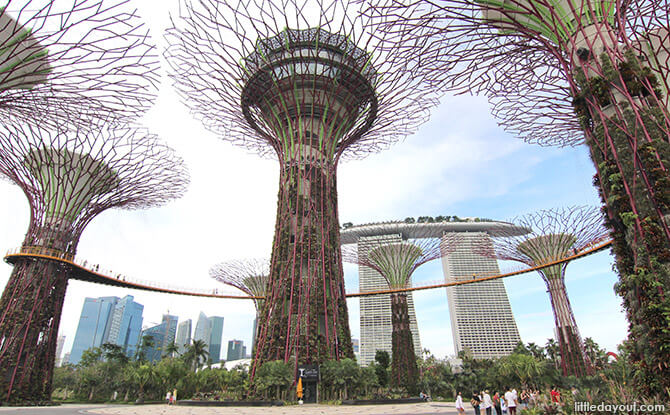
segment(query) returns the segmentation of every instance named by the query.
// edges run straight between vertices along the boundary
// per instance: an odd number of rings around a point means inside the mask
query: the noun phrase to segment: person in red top
[[[553,403],[560,404],[561,402],[561,398],[560,393],[555,385],[550,392],[551,398],[551,402]]]

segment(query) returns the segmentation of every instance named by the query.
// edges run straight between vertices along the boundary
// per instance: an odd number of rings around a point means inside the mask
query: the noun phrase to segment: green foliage
[[[390,378],[389,373],[390,357],[388,352],[381,350],[377,350],[375,354],[375,361],[377,364],[375,367],[375,373],[378,380],[380,386],[385,387],[389,385]]]
[[[254,379],[254,383],[257,390],[262,393],[265,399],[272,397],[279,399],[283,399],[294,380],[294,374],[291,365],[280,360],[265,362],[257,371]]]

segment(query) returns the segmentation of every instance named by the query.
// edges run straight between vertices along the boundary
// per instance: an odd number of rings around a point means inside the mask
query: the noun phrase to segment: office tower
[[[360,343],[359,339],[352,338],[352,343],[354,355],[356,359],[359,363],[360,365]]]
[[[191,318],[178,324],[175,343],[178,347],[178,353],[182,354],[186,351],[186,347],[191,343],[192,321]]]
[[[175,337],[177,325],[178,317],[166,314],[164,314],[161,323],[152,327],[146,329],[142,331],[141,337],[147,336],[151,336],[153,340],[153,346],[145,348],[143,351],[146,359],[151,362],[156,362],[160,360],[166,352],[167,347],[175,341]]]
[[[211,333],[211,324],[209,320],[206,315],[202,312],[200,312],[195,328],[193,336],[193,341],[198,340],[202,341],[209,346],[210,339]]]
[[[211,330],[210,336],[209,347],[209,357],[213,363],[218,363],[221,359],[222,335],[224,321],[224,317],[212,316],[214,317],[209,317]]]
[[[391,303],[389,295],[380,295],[360,298],[360,364],[366,366],[373,361],[377,350],[387,351],[391,356],[392,350],[392,322]],[[388,282],[374,269],[360,265],[359,270],[359,287],[360,291],[388,290]],[[389,243],[402,242],[402,237],[398,234],[391,235],[369,236],[358,238],[358,251],[360,257],[366,257],[369,249],[378,245],[380,237]],[[410,291],[407,296],[412,337],[415,353],[421,353],[421,346],[412,295]]]
[[[222,335],[224,318],[215,316],[211,317],[207,317],[203,312],[200,312],[193,337],[194,340],[200,340],[207,344],[209,353],[209,357],[213,363],[220,362],[220,354],[222,339]]]
[[[107,337],[106,342],[112,343],[121,346],[129,357],[133,357],[135,355],[140,338],[142,322],[143,305],[134,302],[134,296],[128,295],[116,303],[111,314],[111,320],[109,324],[109,334]]]
[[[234,339],[228,342],[227,357],[227,361],[232,361],[241,359],[245,358],[246,352],[246,348],[243,344],[243,341]]]
[[[60,367],[62,363],[61,355],[65,340],[66,340],[66,336],[58,336],[57,340],[57,344],[55,356],[55,365],[56,367]]]
[[[111,297],[89,298],[85,298],[70,354],[69,364],[78,364],[84,351],[90,348],[99,347],[106,342],[109,332],[109,323],[111,314],[115,306],[119,299],[118,297]]]
[[[252,354],[255,347],[256,337],[257,326],[258,322],[257,318],[254,318],[253,322],[252,335],[251,346]]]
[[[479,283],[448,287],[447,292],[455,352],[468,350],[474,358],[491,358],[509,355],[520,340],[520,338],[505,288],[503,280],[494,280]],[[481,277],[499,274],[499,268],[496,260],[472,251],[483,244],[492,245],[488,232],[459,232],[461,242],[452,253],[442,258],[445,282],[459,281],[472,279],[474,275]]]

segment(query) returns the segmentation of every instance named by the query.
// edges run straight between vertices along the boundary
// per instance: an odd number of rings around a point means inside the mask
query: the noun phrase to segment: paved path
[[[88,413],[110,415],[234,415],[336,415],[412,415],[457,414],[452,403],[431,402],[432,403],[361,406],[310,405],[275,407],[200,407],[153,405],[114,407],[92,410]]]
[[[90,413],[88,411],[102,408],[111,409],[115,406],[110,405],[96,404],[63,404],[65,405],[42,407],[0,407],[0,415],[78,415]]]

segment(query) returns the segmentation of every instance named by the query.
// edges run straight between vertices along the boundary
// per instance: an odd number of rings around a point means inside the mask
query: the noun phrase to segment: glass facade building
[[[191,344],[192,320],[188,319],[178,324],[177,328],[176,337],[175,341],[178,347],[178,353],[183,354],[186,350],[187,346]]]
[[[176,316],[166,314],[163,315],[161,324],[148,328],[142,331],[141,337],[150,336],[153,340],[153,346],[145,348],[144,355],[147,360],[151,362],[158,362],[163,356],[168,346],[175,341],[178,317]]]
[[[110,297],[90,298],[85,298],[69,358],[69,363],[76,364],[81,360],[82,355],[85,350],[95,347],[99,347],[108,340],[110,318],[115,306],[119,299],[118,297]]]

